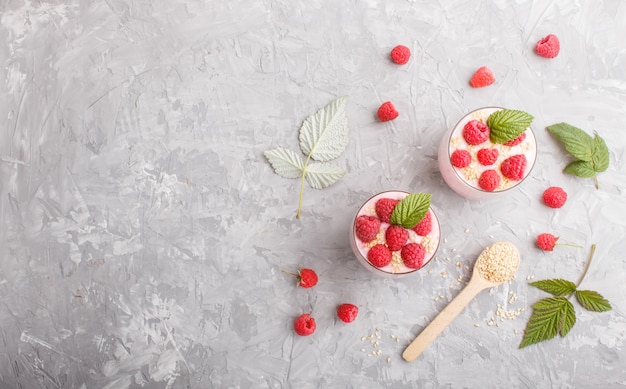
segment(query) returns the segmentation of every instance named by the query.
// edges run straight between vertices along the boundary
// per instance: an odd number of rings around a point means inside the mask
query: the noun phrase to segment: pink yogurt
[[[405,266],[400,255],[400,251],[396,251],[392,253],[392,262],[384,267],[378,268],[368,261],[368,253],[371,247],[378,243],[386,244],[384,233],[390,224],[382,221],[378,236],[371,242],[366,243],[359,240],[355,233],[356,220],[360,215],[376,216],[375,207],[376,202],[382,198],[388,198],[400,200],[409,195],[409,192],[399,191],[387,191],[378,194],[367,200],[357,213],[352,224],[352,228],[350,236],[352,249],[359,262],[367,269],[376,274],[389,277],[401,277],[416,272],[425,266],[429,263],[434,256],[438,248],[440,240],[440,225],[437,217],[433,211],[431,206],[430,210],[432,221],[432,230],[425,236],[419,236],[413,230],[409,230],[409,239],[407,243],[419,243],[425,248],[426,254],[421,268],[416,269]]]
[[[496,197],[519,185],[527,178],[535,163],[537,154],[537,148],[535,135],[530,127],[525,131],[526,137],[522,143],[512,147],[493,143],[489,140],[479,145],[469,145],[463,137],[462,132],[465,125],[472,120],[478,120],[486,123],[489,114],[504,109],[500,107],[484,107],[471,112],[465,116],[452,128],[446,132],[441,141],[438,152],[438,162],[441,173],[447,184],[458,194],[469,199],[484,199]],[[522,154],[526,156],[527,163],[523,178],[518,181],[508,179],[500,174],[500,166],[505,159],[516,154]],[[478,179],[482,172],[493,168],[501,175],[500,184],[493,192],[486,191],[479,186]],[[480,148],[494,148],[498,150],[499,155],[495,163],[489,166],[482,166],[477,159],[476,154]],[[460,168],[454,167],[451,162],[451,154],[458,149],[468,150],[472,156],[472,162],[468,167]]]

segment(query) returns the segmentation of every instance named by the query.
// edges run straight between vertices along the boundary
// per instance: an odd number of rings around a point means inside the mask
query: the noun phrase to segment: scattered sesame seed
[[[391,363],[391,359],[389,356],[387,359],[388,364],[389,363]]]
[[[444,238],[444,243],[447,243],[448,242],[447,238]]]
[[[460,261],[456,263],[456,266],[459,268],[463,267],[462,266],[462,264]]]
[[[455,251],[456,253],[456,248],[453,248],[451,251],[454,253]]]
[[[363,352],[367,351],[363,348],[360,350]]]
[[[428,274],[432,274],[433,270],[431,269],[429,269],[428,272]]]
[[[471,231],[469,229],[465,229],[464,231],[465,233],[469,233]]]
[[[478,323],[474,323],[474,327],[480,327],[480,324]]]
[[[443,278],[447,277],[447,272],[443,271],[444,272],[441,272],[442,277],[445,277]]]

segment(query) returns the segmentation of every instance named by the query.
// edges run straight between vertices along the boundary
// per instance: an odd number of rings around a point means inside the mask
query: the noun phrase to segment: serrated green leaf
[[[523,133],[530,125],[535,117],[523,111],[519,110],[504,109],[495,112],[490,115],[487,120],[487,125],[490,129],[490,140],[494,143],[502,144],[514,139]]]
[[[304,121],[300,129],[299,136],[300,147],[303,153],[315,160],[323,162],[335,159],[344,151],[349,141],[348,133],[349,129],[345,109],[347,97],[340,97],[333,101],[310,116]]]
[[[576,285],[572,282],[567,280],[561,279],[550,279],[548,280],[541,280],[529,283],[530,285],[558,297],[568,295],[576,291]]]
[[[578,302],[586,309],[590,311],[601,312],[607,311],[612,309],[610,303],[602,295],[597,292],[589,290],[581,290],[576,292],[576,297]]]
[[[335,183],[345,175],[345,170],[331,162],[310,162],[305,171],[305,177],[310,186],[315,189],[323,189]]]
[[[391,224],[399,225],[407,229],[414,228],[424,217],[430,208],[431,194],[423,193],[411,193],[399,202],[392,213],[390,220]]]
[[[533,313],[529,319],[521,342],[519,348],[523,348],[536,343],[554,338],[558,334],[565,336],[572,328],[576,320],[574,306],[564,297],[551,297],[540,300],[533,305]]]
[[[263,152],[264,155],[273,168],[276,173],[282,177],[293,179],[301,176],[304,167],[304,163],[300,155],[291,150],[280,147]]]
[[[578,161],[574,161],[570,163],[562,170],[566,173],[571,174],[578,177],[587,178],[595,177],[596,173],[594,169],[593,163],[589,161],[584,161],[580,160]]]
[[[607,170],[609,165],[609,153],[608,148],[604,140],[596,133],[593,139],[593,144],[592,157],[593,167],[596,172],[602,172]]]
[[[592,137],[584,131],[566,123],[559,123],[547,127],[547,130],[559,140],[570,154],[577,159],[584,161],[592,161],[592,153],[594,146],[594,142]]]

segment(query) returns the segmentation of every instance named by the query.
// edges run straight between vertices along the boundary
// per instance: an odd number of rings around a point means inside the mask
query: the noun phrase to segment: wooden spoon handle
[[[405,350],[401,356],[407,361],[411,362],[417,358],[434,340],[458,315],[469,302],[474,297],[482,290],[489,286],[481,282],[472,282],[481,280],[476,279],[472,279],[468,285],[443,309],[427,327],[422,330],[422,331]]]

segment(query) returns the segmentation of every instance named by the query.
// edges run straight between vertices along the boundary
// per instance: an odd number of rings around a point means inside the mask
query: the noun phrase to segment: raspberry
[[[379,108],[377,112],[377,115],[380,121],[384,122],[396,119],[399,115],[398,111],[397,111],[392,103],[388,101],[388,102],[383,103]]]
[[[494,83],[496,79],[491,70],[487,66],[482,66],[475,72],[470,81],[470,85],[475,88],[479,88],[488,86]]]
[[[563,189],[559,187],[554,186],[546,189],[543,194],[543,203],[552,208],[561,208],[565,203],[567,199],[567,193]]]
[[[314,318],[309,315],[311,314],[301,314],[294,322],[294,330],[298,335],[302,336],[306,336],[310,335],[314,333],[316,328],[316,324]]]
[[[490,131],[487,125],[477,120],[472,120],[465,124],[463,129],[462,134],[466,142],[471,145],[477,145],[482,143],[489,139]]]
[[[518,181],[523,179],[525,170],[527,163],[526,157],[522,154],[518,154],[510,157],[503,161],[500,167],[502,174],[509,179]]]
[[[507,142],[506,141],[503,145],[511,147],[515,146],[521,143],[525,140],[526,136],[526,133],[524,132],[516,138]]]
[[[339,319],[346,323],[349,323],[355,320],[358,314],[358,306],[351,304],[341,304],[337,309],[337,315]]]
[[[499,153],[497,149],[493,149],[481,148],[477,153],[477,158],[480,164],[487,166],[491,165],[495,163],[499,155]]]
[[[552,58],[556,57],[559,53],[560,49],[560,44],[559,40],[557,36],[552,34],[550,34],[538,41],[535,47],[535,52],[540,56],[546,58]]]
[[[408,239],[409,235],[407,230],[403,227],[398,225],[390,225],[385,234],[387,245],[390,251],[397,251],[401,249],[404,245]]]
[[[494,170],[485,170],[480,176],[478,181],[478,185],[484,190],[490,192],[494,191],[498,186],[500,182],[500,175]]]
[[[401,253],[401,257],[405,265],[410,268],[414,269],[418,269],[422,267],[426,252],[424,247],[420,244],[416,243],[409,243],[402,248]]]
[[[421,236],[425,236],[429,234],[431,232],[432,228],[432,216],[431,211],[427,212],[423,219],[413,228],[413,230],[417,235]]]
[[[557,241],[559,238],[549,233],[542,233],[537,236],[537,238],[536,243],[538,247],[545,251],[552,251],[555,246]]]
[[[377,235],[380,227],[380,220],[374,216],[362,215],[356,219],[355,228],[355,232],[358,239],[365,243],[372,241]]]
[[[376,213],[382,222],[389,223],[390,221],[391,215],[397,204],[400,201],[388,198],[382,198],[376,201],[375,208]]]
[[[397,64],[402,65],[406,64],[409,60],[411,55],[410,49],[408,47],[401,45],[399,45],[394,47],[391,51],[390,55],[393,62]]]
[[[468,166],[471,162],[471,154],[466,150],[461,149],[457,149],[452,153],[451,157],[451,161],[452,165],[458,168],[463,168]]]
[[[375,266],[380,268],[385,266],[389,264],[392,258],[392,254],[388,247],[382,244],[377,244],[369,250],[367,257],[370,263]]]
[[[310,288],[316,285],[318,281],[318,277],[314,270],[306,268],[303,268],[299,270],[298,274],[291,273],[283,270],[284,273],[289,274],[297,278],[297,285],[303,288]]]
[[[298,285],[303,288],[310,288],[316,285],[318,281],[318,277],[315,271],[307,268],[303,268],[299,270]]]

